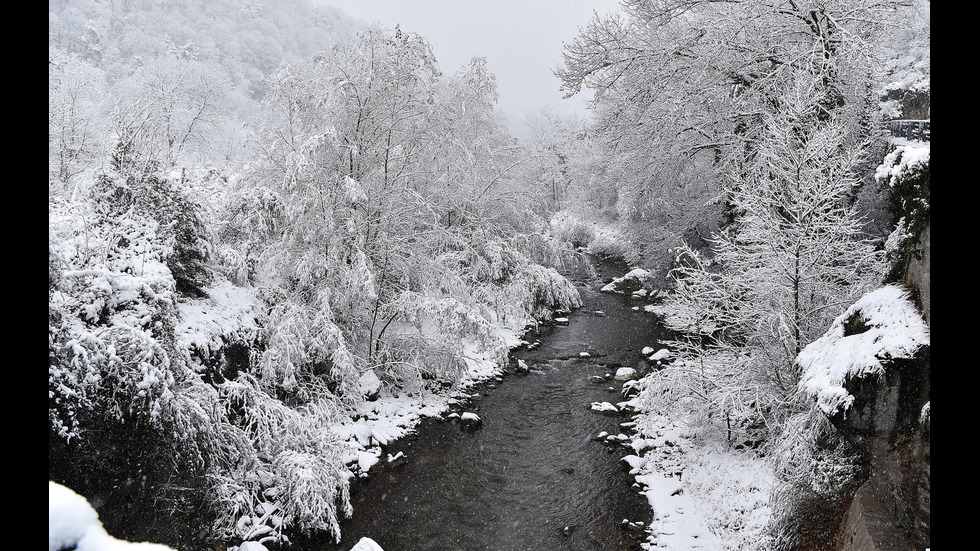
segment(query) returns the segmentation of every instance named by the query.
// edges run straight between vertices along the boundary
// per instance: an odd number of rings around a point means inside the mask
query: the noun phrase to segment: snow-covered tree
[[[831,2],[794,1],[776,4],[758,1],[740,2],[627,0],[619,13],[593,17],[564,48],[564,62],[557,72],[568,95],[586,88],[593,91],[601,175],[616,187],[619,212],[637,235],[635,248],[653,243],[651,248],[666,250],[681,236],[692,239],[709,235],[722,222],[721,189],[731,171],[738,171],[765,129],[764,114],[777,108],[781,91],[800,71],[820,76],[826,109],[850,112],[843,120],[856,125],[869,106],[863,100],[869,88],[880,84],[881,49],[877,41],[893,21],[900,2],[879,2],[871,0],[839,0]]]
[[[861,162],[862,148],[849,146],[845,124],[824,112],[819,81],[803,74],[780,98],[779,111],[765,116],[765,126],[745,173],[736,174],[727,190],[735,217],[734,224],[711,239],[715,259],[708,261],[687,245],[678,248],[678,267],[671,272],[678,285],[668,300],[666,322],[670,327],[704,340],[706,348],[692,347],[693,355],[680,364],[686,366],[710,364],[708,370],[690,369],[689,375],[673,373],[673,366],[660,376],[668,386],[674,377],[690,376],[700,380],[697,398],[710,406],[703,411],[715,415],[707,422],[731,431],[751,426],[770,429],[750,436],[757,440],[779,431],[799,379],[793,362],[801,349],[812,342],[845,305],[883,279],[883,253],[861,235],[861,221],[849,200],[852,187],[860,180],[856,168]]]
[[[102,152],[106,130],[101,121],[107,108],[106,102],[107,84],[102,71],[78,55],[68,53],[54,47],[50,53],[49,68],[49,176],[65,183],[73,176],[93,166]]]

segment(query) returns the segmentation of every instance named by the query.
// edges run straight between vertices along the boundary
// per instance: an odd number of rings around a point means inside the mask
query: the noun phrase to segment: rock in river
[[[626,381],[638,378],[638,375],[635,369],[628,367],[620,367],[616,372],[614,379],[617,381]]]
[[[468,431],[475,431],[482,427],[482,421],[479,416],[474,413],[466,412],[460,416],[460,425],[463,430]]]

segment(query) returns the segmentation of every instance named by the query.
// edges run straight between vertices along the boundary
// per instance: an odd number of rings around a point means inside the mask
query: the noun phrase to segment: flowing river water
[[[541,342],[535,350],[520,348],[511,352],[511,367],[520,358],[532,369],[527,375],[514,374],[473,388],[480,395],[464,408],[481,416],[482,428],[473,432],[463,431],[458,423],[429,418],[420,424],[415,435],[393,443],[384,451],[388,454],[404,453],[406,462],[378,463],[367,478],[352,485],[353,518],[341,521],[343,541],[311,547],[323,551],[349,550],[363,535],[372,538],[387,551],[522,551],[635,550],[644,536],[642,529],[628,529],[623,520],[648,522],[653,515],[644,496],[639,494],[620,459],[631,450],[597,441],[594,437],[603,431],[616,435],[630,418],[597,413],[589,407],[594,402],[620,402],[622,385],[611,378],[620,365],[648,370],[640,350],[646,346],[655,347],[667,336],[653,315],[631,308],[645,303],[625,296],[598,292],[604,282],[627,271],[625,263],[596,259],[597,278],[577,283],[584,306],[567,316],[570,324],[544,327],[524,338]]]

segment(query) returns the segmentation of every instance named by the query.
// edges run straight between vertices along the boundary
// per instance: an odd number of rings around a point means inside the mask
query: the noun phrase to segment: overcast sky
[[[547,106],[562,114],[578,113],[584,116],[587,91],[567,100],[562,99],[559,80],[551,73],[561,62],[562,43],[569,41],[575,36],[577,29],[591,18],[593,11],[604,14],[617,8],[618,0],[319,0],[319,2],[336,6],[352,17],[370,23],[378,22],[389,29],[400,23],[402,31],[419,33],[430,41],[442,72],[451,75],[474,56],[486,57],[490,71],[496,75],[500,96],[498,105],[515,135],[524,136],[524,120],[529,112],[534,113]]]

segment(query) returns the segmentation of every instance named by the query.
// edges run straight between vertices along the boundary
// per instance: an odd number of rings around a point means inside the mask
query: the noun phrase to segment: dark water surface
[[[618,366],[648,369],[639,350],[646,346],[656,347],[664,334],[653,315],[630,309],[644,302],[598,292],[603,282],[628,270],[621,262],[597,261],[598,279],[579,284],[584,306],[569,315],[569,326],[543,327],[539,335],[526,335],[525,340],[542,342],[536,350],[515,349],[511,362],[522,358],[533,370],[527,375],[507,374],[500,385],[480,385],[473,390],[481,395],[463,410],[478,413],[484,424],[478,432],[465,432],[454,422],[430,419],[418,426],[417,436],[393,443],[385,449],[385,454],[405,453],[408,461],[394,466],[383,461],[371,469],[369,478],[352,484],[353,518],[341,522],[343,538],[340,544],[326,543],[302,547],[324,551],[349,550],[363,535],[372,538],[388,551],[638,550],[642,531],[624,529],[623,520],[649,522],[652,514],[645,498],[638,493],[620,458],[631,451],[592,440],[602,430],[616,435],[628,417],[611,417],[590,410],[592,401],[619,402],[622,384],[610,380]],[[601,384],[592,380],[595,375],[611,377]],[[579,352],[589,352],[590,358],[579,358]]]

